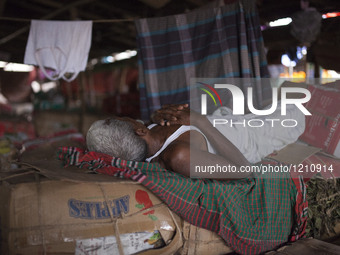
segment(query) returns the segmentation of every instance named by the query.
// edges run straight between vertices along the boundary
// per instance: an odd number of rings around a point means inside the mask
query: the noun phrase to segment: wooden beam
[[[26,13],[30,13],[32,16],[31,18],[39,16],[37,17],[39,17],[46,14],[46,13],[50,13],[51,9],[52,8],[47,8],[39,5],[35,5],[26,1],[15,1],[15,7],[18,7],[24,9]],[[36,15],[32,15],[32,11],[34,14]]]
[[[34,0],[34,2],[45,5],[46,6],[61,9],[64,5],[61,3],[50,0]],[[102,19],[103,17],[96,15],[92,13],[88,13],[84,11],[77,10],[79,16],[84,17],[84,19],[88,19],[92,20],[97,19]],[[75,9],[76,6],[73,6],[69,8],[72,13],[72,9]]]
[[[104,19],[107,17],[100,16],[91,12],[89,12],[82,10],[77,9],[78,17],[79,18],[93,20],[93,21],[98,20]],[[135,34],[134,27],[132,24],[134,23],[132,22],[129,24],[125,23],[122,25],[118,25],[118,23],[114,26],[117,27],[117,32],[123,33],[122,30],[124,27],[124,33],[130,33]],[[63,4],[52,0],[33,0],[36,2],[40,4],[43,4],[50,7],[59,8],[63,6]],[[125,19],[126,18],[131,18],[131,16],[127,15],[123,15]],[[109,8],[111,8],[107,5],[104,5],[106,10]],[[120,30],[117,26],[122,27]],[[96,2],[97,6],[99,3]]]
[[[56,1],[46,0],[33,0],[34,2],[45,5],[51,7],[56,8],[60,8],[64,5],[62,3],[54,2]]]
[[[97,3],[96,1],[96,5],[115,14],[118,14],[122,16],[122,18],[129,18],[134,17],[132,18],[137,18],[136,15],[137,12],[133,12],[120,8],[116,6],[110,5],[103,2],[98,1]],[[137,9],[136,9],[136,11],[141,11]],[[145,5],[144,5],[144,6],[148,7]],[[149,6],[148,8],[150,8]]]
[[[157,9],[161,8],[170,2],[170,0],[156,0],[158,1],[150,0],[139,0],[142,2],[147,5],[153,7],[151,8]]]
[[[71,3],[60,8],[55,11],[50,13],[46,15],[41,18],[43,20],[48,20],[64,12],[69,10],[70,8],[85,4],[91,2],[95,0],[78,0],[77,2]],[[16,31],[0,39],[0,45],[1,45],[10,41],[29,30],[30,26],[28,25],[27,25]]]
[[[133,13],[116,7],[112,8],[112,6],[106,4],[101,2],[95,2],[96,5],[106,10],[109,10],[111,13],[118,14],[123,18],[133,18],[137,17]],[[114,27],[114,29],[111,25],[112,30],[116,33],[126,34],[130,34],[135,35],[135,28],[133,22],[129,23],[125,23],[121,25],[122,24],[116,23]],[[100,16],[91,12],[83,11],[85,10],[81,10],[77,9],[79,18],[93,20],[93,21],[98,20],[104,19],[107,17]],[[57,8],[59,8],[63,6],[63,4],[52,0],[33,0],[37,3],[42,4],[46,6]],[[133,39],[135,42],[135,38],[133,35]]]
[[[202,6],[208,3],[207,1],[201,0],[186,0],[186,1],[195,5],[198,7]]]
[[[114,7],[112,10],[112,5],[109,5],[98,1],[97,3],[96,1],[96,5],[101,7],[106,10],[110,10],[111,13],[118,14],[125,18],[130,18],[135,16],[135,14],[119,8],[118,7]],[[47,6],[56,8],[60,8],[64,5],[63,4],[52,0],[34,0],[34,2]],[[82,10],[78,10],[80,16],[81,16],[94,20],[99,19],[103,19],[107,17],[98,16],[92,12],[87,12]]]

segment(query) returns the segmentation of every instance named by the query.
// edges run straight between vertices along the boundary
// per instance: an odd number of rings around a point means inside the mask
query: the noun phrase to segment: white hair
[[[94,122],[89,129],[86,136],[86,140],[87,146],[90,151],[94,151],[107,154],[109,155],[127,160],[143,161],[146,157],[147,153],[147,146],[145,141],[137,135],[134,132],[132,124],[125,121],[114,119],[109,119],[105,120],[99,120]]]

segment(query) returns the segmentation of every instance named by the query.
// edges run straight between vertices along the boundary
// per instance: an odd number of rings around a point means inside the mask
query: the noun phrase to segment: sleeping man
[[[240,254],[259,254],[277,247],[286,242],[296,240],[304,235],[306,224],[306,196],[303,181],[290,178],[290,173],[268,173],[264,179],[260,174],[239,171],[218,173],[219,174],[202,173],[198,176],[189,175],[192,165],[225,165],[232,166],[239,170],[244,166],[250,165],[269,151],[283,146],[296,140],[303,131],[304,123],[301,123],[302,128],[296,126],[297,133],[291,129],[271,128],[271,125],[258,128],[242,130],[243,125],[215,127],[211,123],[212,116],[229,116],[228,119],[235,117],[228,114],[228,109],[219,109],[211,116],[204,116],[189,110],[188,105],[168,105],[155,112],[151,117],[154,124],[148,126],[129,118],[112,118],[95,122],[90,128],[87,135],[88,149],[124,159],[137,161],[133,162],[122,160],[105,159],[99,165],[104,168],[98,171],[98,155],[87,157],[86,161],[90,166],[92,161],[96,162],[96,172],[112,175],[117,171],[127,177],[140,182],[168,205],[170,209],[192,224],[215,232],[223,238],[227,245]],[[75,150],[67,150],[66,158],[70,158],[69,151],[72,155],[73,161],[85,166],[82,156],[72,154]],[[294,110],[288,110],[285,118],[296,118],[300,123],[302,116]],[[158,162],[161,167],[156,164],[139,164],[139,161]],[[242,118],[248,119],[253,117],[245,114]],[[271,118],[276,119],[281,117],[274,114]],[[114,171],[109,170],[111,166],[115,167]],[[243,123],[238,117],[237,121]]]
[[[131,118],[119,117],[96,121],[90,128],[86,137],[88,149],[124,159],[138,161],[157,162],[164,168],[181,174],[190,178],[190,163],[196,165],[207,165],[231,166],[238,171],[212,175],[208,172],[200,173],[200,177],[214,179],[234,179],[247,177],[249,173],[239,171],[241,166],[245,166],[259,161],[265,156],[276,150],[283,148],[284,146],[297,140],[304,130],[304,115],[295,108],[287,109],[287,117],[298,119],[299,126],[292,128],[273,127],[273,123],[267,122],[264,126],[248,128],[241,124],[255,116],[250,114],[237,118],[231,115],[226,107],[219,109],[210,116],[201,115],[189,109],[188,105],[168,105],[155,112],[151,118],[154,123],[148,126]],[[234,123],[240,123],[234,126],[222,125],[212,126],[212,119],[219,116],[234,118]],[[282,118],[277,110],[270,118],[278,120]]]

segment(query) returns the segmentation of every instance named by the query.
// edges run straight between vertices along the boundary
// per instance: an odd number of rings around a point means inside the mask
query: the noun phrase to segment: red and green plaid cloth
[[[288,241],[295,241],[304,235],[307,218],[307,205],[305,184],[301,178],[292,179],[289,175],[282,177],[267,175],[265,179],[258,176],[246,179],[222,181],[203,179],[191,179],[165,169],[154,163],[139,162],[123,160],[99,153],[86,151],[82,149],[73,147],[61,147],[58,153],[59,159],[63,161],[65,166],[74,165],[83,168],[87,168],[97,173],[105,174],[117,177],[126,178],[139,182],[150,190],[168,205],[170,209],[192,224],[218,233],[225,241],[227,245],[242,254],[258,254],[275,248]],[[261,164],[278,164],[278,162],[268,160]]]

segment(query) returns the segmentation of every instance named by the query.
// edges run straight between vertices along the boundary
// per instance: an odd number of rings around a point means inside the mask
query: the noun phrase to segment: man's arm
[[[176,172],[188,177],[204,178],[211,179],[225,180],[245,178],[249,176],[249,173],[243,172],[240,171],[240,166],[237,166],[231,162],[227,159],[219,155],[212,154],[206,151],[195,148],[188,143],[172,143],[167,149],[161,156],[162,166],[169,170]],[[217,166],[227,169],[233,167],[233,171],[224,172],[212,171],[207,170],[209,169],[216,169],[217,171]]]

